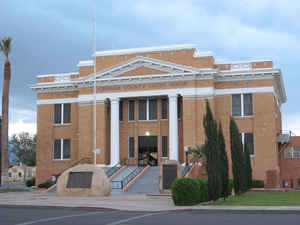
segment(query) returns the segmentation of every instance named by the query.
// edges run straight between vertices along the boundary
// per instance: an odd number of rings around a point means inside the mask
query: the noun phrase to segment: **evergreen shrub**
[[[35,186],[35,178],[30,178],[32,179],[27,180],[25,184],[26,184],[27,187]]]
[[[232,194],[232,190],[234,186],[234,183],[232,179],[229,179],[228,184],[228,196],[231,196]]]
[[[253,180],[252,183],[252,188],[264,188],[264,181],[260,180]]]
[[[178,178],[172,183],[171,188],[172,198],[175,205],[182,206],[195,205],[199,203],[199,199],[200,187],[198,183],[195,179],[191,178]]]
[[[207,179],[195,179],[195,180],[197,183],[199,187],[200,191],[198,194],[198,198],[199,202],[205,202],[209,201],[208,184]]]

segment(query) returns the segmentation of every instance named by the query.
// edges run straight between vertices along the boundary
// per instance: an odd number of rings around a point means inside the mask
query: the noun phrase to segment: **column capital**
[[[109,98],[112,104],[113,103],[118,103],[120,99],[121,98],[116,97],[113,97]]]
[[[178,94],[171,93],[173,94],[168,94],[169,99],[173,99],[178,97]]]

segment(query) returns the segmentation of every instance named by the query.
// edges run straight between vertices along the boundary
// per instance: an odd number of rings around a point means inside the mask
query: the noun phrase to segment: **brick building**
[[[229,122],[231,116],[235,119],[242,134],[243,143],[250,146],[254,179],[267,180],[267,173],[271,170],[276,179],[276,186],[279,182],[279,164],[277,135],[281,132],[281,105],[286,102],[285,90],[280,69],[274,68],[272,60],[260,60],[218,63],[211,52],[203,52],[196,49],[194,45],[175,45],[158,47],[105,51],[96,52],[93,56],[96,60],[97,100],[96,112],[97,146],[101,151],[96,160],[97,164],[113,165],[124,160],[130,165],[141,165],[146,164],[159,165],[166,159],[177,160],[182,163],[185,159],[184,147],[204,143],[205,137],[202,121],[205,110],[205,101],[208,100],[217,120],[222,124],[229,161],[230,155]],[[39,75],[36,84],[31,87],[37,91],[37,183],[41,183],[50,177],[84,158],[93,158],[93,104],[94,60],[78,62],[78,72],[61,74]]]

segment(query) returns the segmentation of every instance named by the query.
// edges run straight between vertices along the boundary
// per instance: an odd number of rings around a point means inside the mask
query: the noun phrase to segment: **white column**
[[[169,95],[169,152],[170,154],[169,159],[178,161],[178,128],[177,103],[177,95]]]
[[[119,98],[112,98],[110,99],[111,105],[111,125],[110,132],[111,130],[110,139],[111,141],[110,146],[111,150],[110,155],[110,164],[113,166],[120,162],[119,153]]]

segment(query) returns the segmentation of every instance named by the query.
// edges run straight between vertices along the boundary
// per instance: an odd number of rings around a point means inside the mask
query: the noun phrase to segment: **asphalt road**
[[[177,225],[189,224],[194,225],[198,224],[213,225],[235,225],[233,224],[242,225],[295,225],[300,225],[300,213],[290,212],[262,212],[256,211],[250,212],[234,211],[208,211],[198,210],[182,211],[148,212],[136,212],[122,211],[86,209],[56,208],[46,207],[48,208],[17,207],[9,207],[0,206],[0,225],[29,225],[33,224],[38,225],[52,225],[56,224],[71,225],[106,225],[104,224],[111,225],[155,225],[168,224]]]

